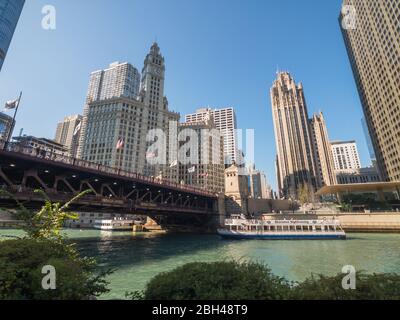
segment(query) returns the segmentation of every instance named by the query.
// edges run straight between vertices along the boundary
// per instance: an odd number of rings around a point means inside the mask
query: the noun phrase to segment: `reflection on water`
[[[65,233],[76,242],[79,250],[86,255],[96,257],[101,267],[118,269],[109,277],[111,292],[103,298],[124,298],[125,292],[143,289],[148,281],[159,272],[167,271],[186,263],[196,261],[247,260],[254,260],[266,263],[270,266],[274,273],[292,280],[302,280],[312,273],[331,274],[339,273],[344,265],[352,265],[358,270],[364,270],[368,272],[400,272],[400,234],[350,234],[347,241],[299,241],[223,240],[215,235],[175,235],[159,233],[145,233],[135,234],[123,232],[103,232],[96,230],[69,230]],[[0,230],[0,240],[5,235],[17,235],[12,230]]]

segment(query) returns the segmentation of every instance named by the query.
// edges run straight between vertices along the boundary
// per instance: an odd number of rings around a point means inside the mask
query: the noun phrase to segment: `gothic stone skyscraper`
[[[313,151],[306,103],[303,91],[303,87],[301,83],[297,85],[291,75],[287,72],[279,72],[270,92],[272,105],[272,110],[276,142],[277,154],[277,179],[281,197],[290,198],[298,198],[300,189],[306,186],[311,193],[316,190],[316,184]]]
[[[314,152],[314,160],[316,172],[317,183],[318,187],[335,185],[337,183],[333,156],[327,128],[325,120],[322,111],[318,114],[314,114],[310,120],[311,138],[313,144]]]
[[[365,117],[375,152],[378,167],[382,179],[388,181],[400,180],[400,30],[400,1],[374,0],[344,0],[343,5],[349,10],[341,12],[340,19],[341,27],[364,112]]]

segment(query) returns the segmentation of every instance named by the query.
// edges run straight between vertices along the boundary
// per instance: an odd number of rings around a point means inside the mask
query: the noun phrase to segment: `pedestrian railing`
[[[0,140],[0,149],[8,152],[24,154],[32,157],[39,158],[56,162],[71,165],[78,168],[85,168],[94,170],[105,173],[112,174],[137,180],[140,180],[140,182],[156,184],[163,186],[163,187],[167,186],[182,190],[182,192],[197,193],[205,196],[214,197],[217,195],[204,189],[188,186],[183,186],[175,182],[170,181],[167,179],[162,179],[146,176],[136,173],[95,163],[80,159],[69,157],[69,156],[49,151],[37,149],[29,146],[25,146],[17,143],[7,143],[3,140]]]

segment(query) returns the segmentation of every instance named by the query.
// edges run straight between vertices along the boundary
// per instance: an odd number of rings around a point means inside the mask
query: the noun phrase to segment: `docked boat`
[[[273,220],[251,219],[247,219],[243,217],[235,217],[230,219],[225,219],[225,227],[218,230],[218,234],[225,238],[238,239],[253,239],[276,240],[293,240],[300,239],[304,240],[323,239],[346,239],[346,235],[338,219],[327,220]]]
[[[95,220],[94,228],[106,231],[132,231],[133,229],[134,224],[135,224],[133,220],[116,220],[118,219],[110,220],[103,219],[101,220]]]

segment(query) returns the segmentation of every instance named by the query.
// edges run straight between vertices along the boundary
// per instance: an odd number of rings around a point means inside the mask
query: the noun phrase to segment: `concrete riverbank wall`
[[[276,219],[281,220],[285,219],[289,220],[294,219],[328,219],[337,218],[341,223],[345,231],[350,232],[400,232],[400,213],[392,212],[384,212],[380,213],[341,213],[337,214],[329,213],[305,214],[269,214],[264,216],[268,219],[274,220]]]

